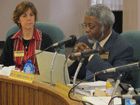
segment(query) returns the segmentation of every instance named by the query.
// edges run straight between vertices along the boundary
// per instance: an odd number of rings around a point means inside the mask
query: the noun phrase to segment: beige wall
[[[124,31],[133,30],[140,30],[140,0],[123,0],[123,33]]]
[[[138,30],[140,30],[140,0],[138,0]]]
[[[89,7],[90,3],[90,0],[27,0],[33,2],[38,11],[38,13],[39,21],[48,22],[52,23],[60,27],[64,32],[66,36],[67,37],[68,37],[73,34],[74,35],[76,35],[78,39],[80,37],[79,26],[83,21],[84,19],[84,14],[85,10]],[[6,40],[5,39],[5,35],[8,29],[14,24],[12,20],[12,14],[17,4],[18,4],[24,0],[0,0],[0,41]]]
[[[39,21],[48,22],[52,23],[60,27],[64,32],[66,36],[67,37],[68,37],[73,34],[77,36],[78,39],[80,36],[79,24],[80,24],[83,22],[84,18],[84,13],[86,9],[90,6],[90,0],[28,0],[32,2],[33,2],[36,7],[38,11],[38,13]],[[132,30],[140,30],[140,0],[123,0],[123,31]],[[5,39],[5,35],[8,29],[14,24],[12,20],[12,14],[14,10],[17,5],[18,4],[24,0],[0,0],[0,41],[4,41]]]

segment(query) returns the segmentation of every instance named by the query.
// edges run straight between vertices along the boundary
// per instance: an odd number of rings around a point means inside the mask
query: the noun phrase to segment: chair
[[[36,22],[35,28],[36,28],[43,32],[44,33],[48,34],[48,36],[49,34],[53,42],[54,43],[58,42],[66,38],[65,37],[65,36],[62,30],[57,26],[53,24],[45,22]],[[16,25],[14,25],[10,28],[9,29],[6,34],[6,40],[8,36],[15,33],[21,29],[17,27],[19,26]],[[65,54],[65,45],[61,46],[61,47],[59,51],[60,54]]]
[[[136,30],[132,30],[134,31],[127,31],[120,34],[124,39],[128,41],[133,48],[134,49],[133,62],[137,62],[140,61],[140,31]],[[135,82],[133,82],[133,87],[138,91],[140,91],[140,69],[136,69],[138,70],[131,71],[131,75],[132,75]]]

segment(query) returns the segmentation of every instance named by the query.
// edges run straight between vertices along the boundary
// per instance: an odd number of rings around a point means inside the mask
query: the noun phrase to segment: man
[[[95,49],[97,45],[101,47],[105,48],[105,54],[101,56],[97,54],[93,54],[88,57],[86,57],[82,66],[80,70],[77,78],[80,79],[84,79],[86,76],[86,71],[94,73],[97,72],[102,71],[102,70],[114,67],[131,63],[133,56],[133,49],[127,41],[122,38],[119,34],[115,32],[112,28],[115,21],[115,19],[114,15],[109,8],[109,7],[106,6],[101,4],[97,4],[97,5],[90,6],[86,11],[84,22],[82,25],[82,26],[85,30],[87,34],[86,36],[83,36],[78,39],[74,47],[73,53]],[[78,65],[81,58],[81,56],[77,56],[79,57],[70,57],[71,61],[72,60],[76,59],[73,64],[69,67],[69,70],[70,78],[73,78],[74,75]],[[115,80],[116,80],[119,75],[119,73],[115,72],[116,73],[112,73],[100,74],[96,75],[96,80],[102,80],[106,81],[109,75],[113,76]],[[122,81],[130,81],[129,74],[130,73],[125,73],[125,74]]]

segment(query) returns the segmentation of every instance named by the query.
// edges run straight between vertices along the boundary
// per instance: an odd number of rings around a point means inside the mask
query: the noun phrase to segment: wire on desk
[[[110,105],[111,101],[115,98],[119,96],[114,96],[116,97],[111,98],[108,104],[109,105]]]
[[[85,104],[87,103],[91,105],[93,105],[93,104],[87,101],[79,100],[74,99],[70,97],[70,93],[74,90],[74,88],[80,84],[82,82],[86,80],[91,78],[91,77],[95,75],[93,74],[91,75],[86,78],[82,80],[70,89],[69,94],[68,92],[68,96],[71,100],[75,101],[84,103],[83,104],[83,105],[87,105]]]

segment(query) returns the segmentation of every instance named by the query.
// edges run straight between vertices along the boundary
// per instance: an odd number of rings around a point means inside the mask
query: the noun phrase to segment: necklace
[[[28,46],[31,40],[28,40],[22,39],[22,41],[26,50],[28,49]]]

